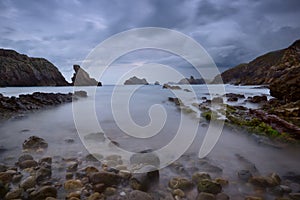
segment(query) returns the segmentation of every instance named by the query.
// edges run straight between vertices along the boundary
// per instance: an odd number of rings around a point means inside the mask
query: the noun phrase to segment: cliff
[[[280,50],[271,52],[261,56],[248,63],[242,64],[239,65],[222,73],[221,76],[224,82],[225,83],[247,85],[269,85],[271,95],[279,99],[284,100],[288,102],[300,100],[300,89],[299,85],[300,81],[300,40],[296,40],[292,45],[287,48]],[[213,82],[216,82],[217,76]]]
[[[34,58],[26,56],[27,55],[20,54],[13,50],[0,49],[0,87],[13,86],[65,86],[70,85],[55,66],[47,60],[43,58]]]

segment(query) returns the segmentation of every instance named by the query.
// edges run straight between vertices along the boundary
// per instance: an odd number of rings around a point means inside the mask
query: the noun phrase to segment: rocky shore
[[[10,118],[14,116],[19,116],[27,112],[40,109],[49,107],[65,103],[71,102],[74,100],[78,99],[78,97],[86,97],[87,93],[84,91],[76,91],[73,95],[73,93],[64,94],[60,93],[46,93],[36,92],[32,94],[20,95],[18,96],[20,97],[7,97],[0,94],[0,120],[6,119]]]
[[[266,175],[261,175],[256,168],[255,165],[240,155],[236,154],[237,159],[241,162],[246,163],[245,168],[237,171],[234,177],[224,178],[222,175],[222,168],[215,166],[209,159],[196,159],[190,155],[184,155],[177,161],[166,168],[159,171],[155,170],[147,173],[132,173],[123,162],[121,157],[117,155],[111,155],[104,157],[100,155],[94,155],[90,154],[67,158],[60,155],[56,156],[47,156],[47,149],[49,145],[45,140],[36,136],[31,136],[23,142],[22,146],[23,150],[18,157],[14,159],[15,164],[8,164],[4,163],[0,164],[0,198],[7,200],[13,199],[36,200],[46,199],[48,200],[61,199],[76,200],[80,199],[95,200],[103,199],[136,200],[144,199],[147,200],[154,200],[158,199],[167,200],[191,199],[202,200],[223,200],[234,199],[257,200],[269,199],[284,200],[290,200],[299,199],[300,182],[299,175],[295,174],[288,174],[281,176],[276,173],[272,172]],[[238,188],[239,192],[232,193],[230,188]],[[172,175],[168,176],[166,171],[171,171]]]

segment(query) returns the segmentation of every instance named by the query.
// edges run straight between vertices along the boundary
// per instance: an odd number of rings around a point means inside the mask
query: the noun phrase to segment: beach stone
[[[153,199],[148,193],[137,190],[135,190],[129,193],[129,199],[132,200],[153,200]]]
[[[160,159],[159,158],[155,153],[151,152],[146,152],[144,153],[139,153],[133,154],[130,158],[130,164],[133,165],[147,165],[154,166],[155,168],[159,167],[160,163]],[[145,172],[147,172],[146,170]]]
[[[92,194],[86,199],[89,200],[102,200],[103,199],[104,200],[103,196],[99,193],[97,192],[96,192]]]
[[[33,188],[36,184],[36,178],[34,176],[30,176],[28,177],[21,182],[20,187],[24,189],[25,190],[30,189],[28,188]]]
[[[100,172],[94,173],[89,176],[90,180],[91,183],[93,184],[102,183],[108,186],[118,185],[122,179],[122,177],[114,173],[109,172],[105,172],[104,171]]]
[[[2,164],[0,164],[0,172],[5,172],[6,171],[8,167],[6,165]]]
[[[24,141],[22,147],[23,145],[23,149],[36,150],[40,148],[45,149],[48,147],[48,143],[42,138],[36,136],[32,136],[30,137]]]
[[[57,196],[57,189],[55,187],[51,186],[44,186],[35,191],[31,193],[30,192],[29,198],[32,200],[37,200],[46,199],[48,197],[52,197],[56,198]]]
[[[26,160],[20,163],[19,164],[20,169],[23,169],[30,168],[38,166],[38,163],[34,160]]]
[[[18,163],[21,163],[27,160],[34,160],[34,158],[29,154],[25,154],[21,155],[18,159]]]
[[[116,194],[117,189],[113,187],[107,187],[104,192],[105,195],[107,196],[111,196],[115,194]]]
[[[52,163],[52,157],[44,157],[40,159],[39,163],[47,163],[51,165]]]
[[[239,170],[238,173],[238,177],[242,180],[246,182],[248,182],[251,177],[252,177],[252,173],[248,170]]]
[[[229,200],[230,198],[227,194],[223,193],[219,193],[216,195],[216,199],[219,200]]]
[[[70,190],[76,190],[82,188],[83,186],[82,182],[80,180],[76,180],[72,179],[73,180],[69,180],[65,181],[64,185],[64,189],[69,191]]]
[[[198,183],[197,188],[199,193],[204,192],[208,193],[217,194],[221,192],[222,190],[222,186],[219,184],[213,181],[205,179],[206,180],[202,180]]]
[[[17,174],[13,175],[12,179],[12,183],[19,183],[21,180],[23,176],[22,174]]]
[[[120,170],[118,174],[123,178],[126,179],[130,179],[132,175],[130,171],[126,170]]]
[[[67,170],[66,168],[67,172],[76,172],[78,168],[78,162],[76,161],[70,161],[72,162],[68,162],[67,165]]]
[[[229,184],[228,180],[227,180],[223,178],[217,178],[216,177],[215,182],[220,184],[221,186],[225,186]]]
[[[197,184],[198,183],[202,180],[206,179],[211,180],[211,178],[209,174],[204,172],[197,172],[193,174],[192,177],[192,181]]]
[[[88,166],[82,170],[87,174],[85,175],[89,175],[87,176],[91,175],[93,173],[99,172],[99,171],[96,167],[92,166]]]
[[[105,184],[101,183],[97,183],[99,184],[95,184],[93,188],[94,192],[96,192],[103,193],[106,187]]]
[[[246,199],[244,200],[262,200],[264,199],[260,197],[248,196],[244,198]]]
[[[300,200],[300,193],[290,193],[289,196],[292,200]]]
[[[52,174],[52,173],[51,169],[43,167],[40,167],[36,172],[36,181],[39,182],[46,180],[50,178],[51,178]]]
[[[56,198],[52,197],[48,197],[44,200],[58,200]]]
[[[176,178],[172,178],[169,182],[169,187],[172,189],[178,189],[185,190],[190,189],[194,186],[193,182],[189,181],[188,179],[179,177],[174,177]]]
[[[74,191],[76,192],[72,192],[67,195],[67,198],[68,200],[73,199],[80,199],[81,195],[81,191]]]
[[[5,196],[5,199],[8,200],[21,198],[23,191],[21,188],[17,188],[13,190],[8,192]]]
[[[13,175],[9,173],[5,172],[0,172],[0,181],[4,184],[10,183],[12,180]]]
[[[185,197],[185,195],[184,191],[183,191],[180,189],[176,189],[172,191],[173,196],[177,197],[175,196],[177,196],[181,198]]]
[[[214,194],[203,192],[202,192],[199,194],[198,195],[196,200],[216,200],[216,198]]]

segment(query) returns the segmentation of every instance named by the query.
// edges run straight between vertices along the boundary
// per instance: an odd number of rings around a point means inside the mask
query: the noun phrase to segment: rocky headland
[[[15,86],[68,86],[69,84],[65,79],[56,66],[55,66],[47,60],[43,58],[34,58],[26,56],[27,55],[20,54],[13,50],[0,49],[0,87]]]

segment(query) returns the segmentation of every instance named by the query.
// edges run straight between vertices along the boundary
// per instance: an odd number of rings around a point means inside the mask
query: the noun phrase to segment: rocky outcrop
[[[73,102],[71,101],[78,98],[78,97],[82,97],[82,95],[78,95],[77,96],[78,92],[74,95],[71,93],[66,94],[58,93],[46,93],[36,92],[32,94],[20,95],[18,96],[20,97],[6,97],[1,94],[0,95],[0,119],[3,119],[11,117],[19,113],[23,113],[27,111],[36,110],[51,106],[57,105],[69,102]],[[83,91],[79,93],[86,93]]]
[[[145,78],[141,79],[135,76],[132,77],[124,82],[124,85],[149,85],[149,84]]]
[[[34,58],[26,56],[27,55],[20,54],[13,50],[0,49],[0,86],[4,87],[9,86],[65,86],[70,85],[55,66],[47,60],[43,58]]]
[[[299,98],[299,86],[297,89],[296,84],[299,83],[300,75],[300,40],[296,40],[292,45],[287,48],[280,50],[274,51],[263,55],[259,57],[248,63],[241,64],[222,73],[221,76],[224,83],[236,84],[249,85],[271,85],[271,94],[278,98],[285,98],[288,91],[292,93],[291,97],[286,98],[291,99]],[[217,76],[213,82],[214,83],[217,78]]]
[[[71,78],[73,87],[74,86],[102,86],[102,83],[97,81],[93,78],[91,78],[87,72],[78,65],[73,65],[74,73],[72,78]]]
[[[179,81],[178,84],[205,84],[205,83],[204,79],[196,79],[192,76],[189,77],[191,78],[184,78]]]

